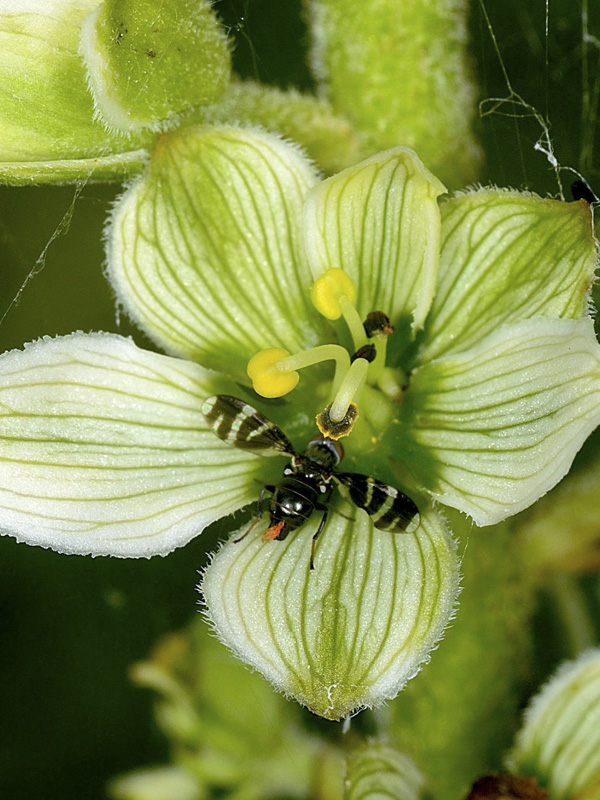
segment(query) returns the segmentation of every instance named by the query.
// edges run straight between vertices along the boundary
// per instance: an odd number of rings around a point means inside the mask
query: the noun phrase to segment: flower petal
[[[208,430],[200,411],[203,398],[224,386],[199,366],[138,349],[131,341],[111,334],[75,335],[29,344],[24,351],[5,353],[0,360],[0,528],[20,540],[69,553],[138,556],[163,555],[188,541],[210,523],[231,513],[257,496],[252,479],[256,458],[225,446]]]
[[[25,3],[14,0],[3,0],[0,4],[0,163],[0,183],[58,182],[80,178],[122,179],[127,173],[140,169],[146,155],[142,150],[152,142],[152,136],[128,137],[109,133],[101,122],[95,119],[92,99],[87,86],[84,66],[78,52],[81,21],[89,11],[98,5],[97,0],[29,0]]]
[[[439,501],[470,514],[478,525],[490,525],[529,506],[565,476],[577,451],[600,420],[600,353],[591,319],[575,320],[529,320],[500,329],[471,350],[434,361],[416,371],[401,408],[402,425],[396,449],[416,477]]]
[[[578,318],[588,310],[589,293],[596,265],[596,250],[590,208],[585,201],[566,203],[521,193],[487,189],[453,198],[442,206],[442,236],[438,286],[426,327],[427,338],[422,360],[428,360],[471,347],[501,325],[536,316]]]
[[[357,308],[363,317],[372,310],[383,310],[393,321],[404,315],[411,315],[415,329],[421,327],[431,304],[436,280],[439,249],[440,216],[436,198],[445,191],[445,187],[426,169],[415,153],[406,148],[398,147],[374,156],[324,181],[311,190],[306,202],[305,215],[307,250],[311,268],[315,279],[329,268],[342,268],[350,275],[358,290]]]
[[[377,705],[394,696],[418,670],[441,635],[451,615],[458,585],[458,566],[454,545],[441,519],[432,510],[422,514],[420,527],[414,535],[401,535],[375,530],[367,515],[356,509],[354,521],[337,514],[331,517],[317,545],[314,571],[309,568],[310,541],[319,521],[318,515],[285,541],[261,542],[260,532],[235,544],[234,537],[222,547],[204,574],[202,587],[211,619],[219,635],[237,656],[263,673],[276,688],[287,693],[315,713],[336,720],[363,706]]]
[[[564,664],[531,703],[526,713],[525,722],[509,760],[511,769],[537,778],[553,800],[568,800],[572,798],[587,798],[595,800],[600,796],[600,649],[584,652],[577,660]]]
[[[425,792],[425,779],[409,757],[389,746],[374,741],[352,753],[346,759],[346,774],[344,784],[344,800],[356,800],[394,798],[398,800],[415,800],[429,793]]]
[[[236,128],[189,128],[161,136],[148,174],[136,182],[121,199],[114,212],[108,239],[109,274],[117,293],[135,320],[160,344],[174,354],[189,356],[214,369],[225,370],[247,383],[246,363],[257,350],[277,346],[293,352],[315,345],[319,339],[309,320],[322,325],[309,300],[310,277],[299,254],[300,214],[305,194],[316,178],[313,169],[297,150],[270,134]]]

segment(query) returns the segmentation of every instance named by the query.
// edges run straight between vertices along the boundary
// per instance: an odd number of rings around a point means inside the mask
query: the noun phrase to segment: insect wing
[[[394,533],[412,533],[417,529],[420,523],[420,515],[416,504],[406,495],[397,489],[372,477],[356,473],[335,473],[334,478],[349,489],[350,498],[355,505],[364,510],[369,514],[376,528]]]
[[[282,454],[294,455],[295,451],[287,437],[279,428],[256,409],[241,399],[225,395],[217,395],[208,398],[202,405],[202,412],[209,426],[218,438],[239,449],[266,456]]]

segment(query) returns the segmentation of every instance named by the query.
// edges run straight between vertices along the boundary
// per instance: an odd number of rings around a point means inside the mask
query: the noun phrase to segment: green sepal
[[[579,318],[589,310],[589,296],[597,263],[597,255],[590,206],[584,201],[570,203],[538,197],[532,194],[486,189],[454,197],[442,205],[442,227],[438,285],[426,327],[426,336],[420,361],[426,361],[469,348],[502,325],[535,317],[560,317]]]
[[[161,127],[192,107],[213,102],[222,94],[230,78],[230,56],[228,42],[208,0],[169,0],[157,4],[154,0],[106,0],[87,18],[82,27],[81,49],[86,65],[96,111],[107,126],[130,133],[145,127]]]
[[[452,614],[458,589],[458,564],[454,545],[441,518],[430,509],[421,508],[421,524],[412,536],[376,530],[364,512],[346,505],[344,515],[332,513],[315,549],[314,569],[310,569],[311,540],[321,519],[318,513],[284,541],[261,542],[264,522],[239,542],[239,531],[221,548],[205,572],[201,586],[207,605],[208,615],[222,641],[242,660],[259,670],[274,686],[321,716],[335,721],[364,706],[377,706],[396,695],[427,659]]]

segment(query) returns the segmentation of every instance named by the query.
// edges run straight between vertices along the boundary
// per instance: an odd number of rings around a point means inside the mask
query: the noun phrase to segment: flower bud
[[[419,800],[423,795],[425,779],[410,758],[388,746],[377,743],[372,743],[356,751],[349,756],[346,763],[346,773],[344,785],[344,800],[363,800],[363,798],[396,798],[396,800]]]
[[[598,798],[600,783],[600,648],[583,653],[577,660],[564,665],[531,703],[526,713],[523,727],[518,735],[515,747],[509,759],[509,768],[516,773],[535,776],[553,800],[565,800],[576,797]]]

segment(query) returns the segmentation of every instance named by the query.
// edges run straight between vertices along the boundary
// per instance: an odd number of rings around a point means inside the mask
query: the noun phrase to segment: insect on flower
[[[264,511],[263,504],[266,491],[272,493],[267,506],[271,522],[263,535],[263,541],[286,538],[289,532],[301,527],[316,509],[323,514],[311,543],[310,568],[314,570],[314,552],[316,540],[324,528],[328,514],[328,503],[333,489],[332,481],[347,489],[351,501],[369,514],[376,528],[394,533],[412,533],[418,528],[420,521],[419,510],[413,501],[399,490],[372,477],[357,473],[339,472],[334,469],[343,457],[343,446],[336,440],[318,435],[311,439],[304,453],[297,453],[286,435],[272,422],[256,409],[241,399],[225,395],[215,395],[203,402],[202,411],[211,429],[219,439],[237,448],[266,456],[283,454],[291,457],[291,463],[284,468],[283,475],[278,484],[266,484],[260,492],[257,504],[257,516],[251,526],[236,542],[245,537],[260,520]]]

